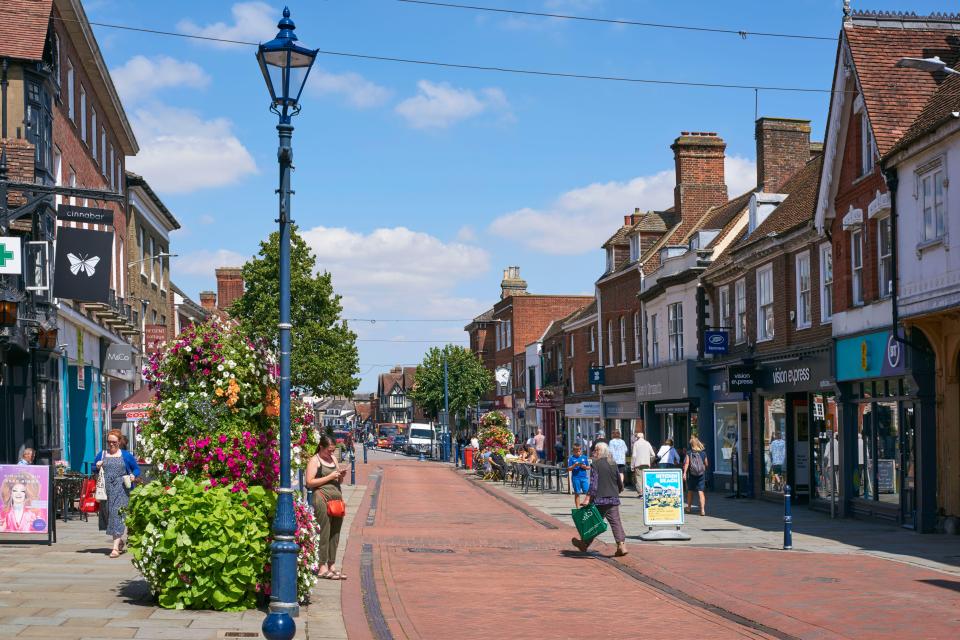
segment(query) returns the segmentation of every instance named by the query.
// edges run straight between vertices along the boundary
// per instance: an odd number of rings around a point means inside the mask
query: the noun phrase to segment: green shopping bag
[[[571,510],[571,514],[580,537],[584,541],[589,541],[607,530],[607,525],[596,506],[592,504],[585,507],[578,508]]]

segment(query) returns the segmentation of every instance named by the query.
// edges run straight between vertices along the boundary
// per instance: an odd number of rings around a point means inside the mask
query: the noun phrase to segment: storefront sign
[[[727,371],[728,375],[727,384],[730,392],[752,393],[756,389],[757,385],[758,371],[751,365],[731,365]]]
[[[831,388],[833,384],[831,377],[829,355],[825,352],[817,357],[803,358],[782,363],[768,364],[762,366],[760,385],[764,391],[790,392],[795,391],[814,391]]]
[[[51,471],[49,466],[41,465],[0,465],[0,492],[4,499],[0,507],[0,532],[7,534],[48,534],[50,517],[50,485]]]
[[[893,494],[897,492],[896,485],[896,462],[892,459],[877,459],[878,478],[877,481],[878,493]]]
[[[643,469],[643,522],[645,526],[678,526],[684,524],[682,469]]]
[[[113,225],[113,212],[109,210],[105,209],[85,207],[69,205],[59,205],[57,212],[57,219],[65,221],[105,225]]]
[[[639,415],[638,410],[638,406],[636,402],[631,400],[622,402],[604,402],[604,415],[609,418],[618,417],[616,418],[631,417],[635,417]]]
[[[144,334],[144,351],[149,354],[156,353],[160,347],[166,340],[166,325],[162,324],[146,324]]]
[[[638,402],[643,402],[688,398],[692,387],[698,381],[699,373],[693,361],[685,361],[669,365],[650,369],[639,369],[634,372],[636,398]]]
[[[704,333],[704,353],[709,354],[727,354],[729,350],[729,332],[725,330],[706,330]]]
[[[113,234],[111,233],[66,227],[60,226],[57,231],[57,242],[53,289],[53,293],[55,297],[87,302],[108,303],[111,277]]]
[[[557,408],[560,406],[560,400],[556,398],[554,392],[548,389],[537,389],[535,397],[535,407],[540,408],[548,409]]]
[[[660,414],[687,414],[691,412],[691,407],[690,403],[683,402],[685,403],[660,403],[655,405],[655,413]]]
[[[601,406],[599,402],[583,402],[581,403],[564,405],[564,412],[567,418],[596,417],[600,417],[601,413]]]
[[[104,358],[103,367],[104,371],[112,371],[110,370],[122,371],[131,370],[133,367],[133,349],[130,345],[113,343],[107,349]]]
[[[898,376],[903,374],[906,368],[904,346],[891,331],[882,331],[860,336],[838,340],[836,344],[836,368],[838,381]]]
[[[589,372],[588,380],[591,385],[601,385],[605,384],[605,370],[601,367],[590,367]]]
[[[21,238],[13,236],[0,236],[0,274],[9,274],[13,275],[22,273],[22,257]]]

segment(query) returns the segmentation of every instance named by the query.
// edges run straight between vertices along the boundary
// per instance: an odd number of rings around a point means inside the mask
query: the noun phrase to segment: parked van
[[[426,456],[431,456],[433,446],[435,439],[435,430],[433,425],[422,423],[411,423],[408,430],[407,451],[414,455],[418,455],[422,452]]]

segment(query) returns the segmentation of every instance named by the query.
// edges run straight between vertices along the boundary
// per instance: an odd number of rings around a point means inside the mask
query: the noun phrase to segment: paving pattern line
[[[369,478],[373,481],[373,485],[371,489],[371,496],[370,503],[366,520],[366,527],[374,526],[377,513],[377,506],[383,472],[383,467],[378,467],[377,471],[370,474]]]
[[[559,530],[558,526],[541,518],[534,513],[518,505],[511,501],[506,499],[502,493],[489,488],[482,481],[469,476],[465,476],[474,486],[507,505],[514,508],[533,521],[545,528],[553,530]]]
[[[364,542],[360,556],[360,570],[362,597],[364,610],[371,633],[376,640],[393,640],[393,636],[383,614],[377,591],[373,565],[373,545]]]

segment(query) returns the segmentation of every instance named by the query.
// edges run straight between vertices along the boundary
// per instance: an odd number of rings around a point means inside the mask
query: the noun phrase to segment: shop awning
[[[668,414],[672,413],[677,414],[683,414],[690,413],[690,402],[683,402],[681,403],[659,403],[655,405],[655,413],[660,414]]]
[[[131,420],[145,418],[149,409],[155,402],[156,392],[145,386],[118,404],[115,408],[112,414],[114,418],[125,420]]]

